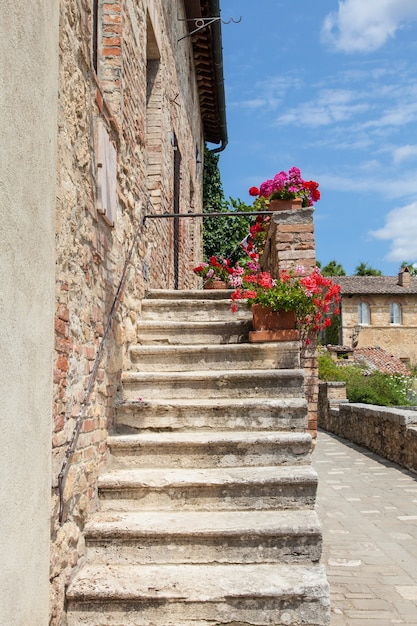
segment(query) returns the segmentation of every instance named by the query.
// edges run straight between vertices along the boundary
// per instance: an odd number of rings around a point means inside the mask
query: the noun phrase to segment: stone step
[[[222,431],[210,433],[183,432],[179,433],[148,433],[112,436],[107,439],[112,458],[111,463],[112,469],[126,467],[172,467],[179,468],[202,467],[206,468],[213,467],[260,466],[291,464],[310,464],[311,436],[306,433],[231,432]]]
[[[320,565],[278,564],[219,565],[111,565],[100,564],[83,567],[71,582],[67,591],[68,613],[68,626],[227,626],[260,626],[283,625],[324,626],[330,623],[329,590],[324,570]]]
[[[151,372],[147,373],[127,371],[122,374],[122,381],[123,385],[122,400],[151,400],[165,398],[175,399],[216,398],[239,398],[258,397],[269,398],[284,397],[289,398],[302,396],[304,392],[304,371],[300,369],[282,369],[278,370],[210,370],[194,372]]]
[[[292,398],[260,398],[255,399],[249,398],[223,399],[191,399],[127,401],[117,406],[115,421],[115,426],[118,432],[152,431],[172,431],[191,430],[200,431],[237,430],[256,431],[260,430],[295,431],[304,431],[307,426],[307,403],[304,397]]]
[[[146,299],[142,301],[142,309],[141,320],[148,320],[185,321],[218,321],[220,322],[242,320],[252,320],[252,313],[243,305],[239,306],[235,314],[231,310],[232,301],[229,299],[210,299],[205,300],[199,299]]]
[[[137,371],[190,371],[214,369],[265,369],[300,368],[300,360],[299,341],[295,342],[286,342],[255,344],[195,345],[168,346],[160,345],[136,345],[131,347],[129,351],[133,369]]]
[[[318,562],[321,555],[321,526],[314,510],[299,510],[295,511],[263,511],[261,515],[256,511],[189,511],[99,512],[94,515],[85,527],[85,534],[88,562],[102,563],[106,562],[131,564],[164,563],[237,563]]]
[[[174,300],[179,299],[183,301],[200,299],[201,300],[226,300],[230,302],[230,297],[234,290],[233,289],[219,290],[200,289],[190,290],[152,289],[147,291],[144,302],[150,299]]]
[[[137,333],[137,343],[144,345],[154,344],[173,345],[204,344],[218,344],[243,343],[248,341],[249,331],[252,331],[252,321],[235,319],[232,321],[216,321],[212,322],[206,321],[181,322],[167,321],[143,321],[138,324]]]
[[[317,476],[311,466],[292,466],[213,468],[185,469],[179,468],[155,469],[116,469],[102,474],[97,481],[103,510],[191,510],[196,508],[200,510],[244,510],[313,508],[316,494]]]

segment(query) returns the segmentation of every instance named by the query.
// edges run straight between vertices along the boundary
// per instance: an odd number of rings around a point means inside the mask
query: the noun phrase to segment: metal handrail
[[[80,409],[70,441],[67,448],[62,466],[58,476],[59,506],[59,523],[62,523],[64,508],[64,489],[69,467],[69,461],[75,451],[82,424],[84,419],[86,410],[97,374],[99,365],[103,354],[104,344],[110,329],[113,318],[126,276],[127,271],[139,233],[143,226],[142,222],[137,228],[128,254],[126,258],[121,277],[116,291],[113,300],[104,332],[97,351],[92,371],[91,371],[88,382]],[[151,203],[148,198],[146,209]]]
[[[141,223],[137,228],[128,254],[126,258],[122,273],[111,307],[105,329],[98,348],[93,366],[84,395],[69,444],[66,450],[63,463],[58,476],[59,508],[59,523],[62,523],[64,510],[64,491],[71,458],[75,451],[85,414],[96,378],[99,366],[103,353],[105,342],[110,329],[113,318],[126,276],[127,269],[133,253],[140,230],[146,226],[146,219],[176,218],[217,217],[227,217],[261,215],[270,215],[274,213],[273,211],[233,212],[179,213],[147,214],[147,210],[149,206],[153,206],[149,198],[146,204],[144,217]]]
[[[200,217],[204,218],[209,217],[230,217],[262,215],[273,215],[277,212],[265,210],[264,211],[260,210],[261,211],[241,211],[219,212],[213,212],[195,213],[191,212],[187,213],[174,213],[152,214],[145,214],[143,218],[143,224],[145,224],[147,219],[158,219],[169,218],[173,219],[180,218],[193,218]]]

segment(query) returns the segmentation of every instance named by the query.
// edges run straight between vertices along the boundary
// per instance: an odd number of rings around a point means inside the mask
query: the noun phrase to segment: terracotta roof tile
[[[398,276],[336,276],[331,279],[341,286],[341,295],[356,294],[417,294],[417,277],[410,277],[410,287],[404,287],[398,284]]]
[[[393,374],[409,375],[410,373],[406,365],[399,359],[391,355],[390,355],[381,348],[377,347],[366,347],[362,348],[358,348],[354,350],[354,360],[355,362],[367,365],[371,369],[376,369],[384,373]]]

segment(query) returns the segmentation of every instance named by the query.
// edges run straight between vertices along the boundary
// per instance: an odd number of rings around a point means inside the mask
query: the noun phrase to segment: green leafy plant
[[[205,217],[203,221],[203,258],[205,262],[209,261],[210,257],[215,256],[225,258],[229,258],[233,263],[240,259],[245,254],[239,244],[248,235],[250,226],[254,220],[251,216],[237,216],[233,217],[221,216]],[[226,200],[224,196],[219,167],[219,155],[211,152],[206,149],[204,161],[203,180],[203,212],[208,214],[216,212],[223,213],[252,211],[253,207],[247,205],[239,199],[230,198]]]
[[[415,397],[413,392],[414,380],[413,376],[394,375],[388,374],[375,370],[370,373],[365,366],[353,365],[337,365],[327,353],[319,355],[318,362],[319,379],[326,381],[340,381],[346,383],[346,394],[349,402],[370,404],[381,406],[411,406],[416,404]]]
[[[304,267],[296,266],[295,271],[284,270],[277,279],[272,278],[269,272],[261,272],[254,258],[247,266],[247,271],[242,272],[241,268],[236,269],[229,282],[236,288],[231,297],[233,302],[232,311],[237,311],[237,301],[244,300],[248,308],[257,303],[274,311],[295,311],[297,326],[307,335],[311,333],[317,333],[331,324],[330,315],[338,313],[338,308],[340,287],[327,278],[323,277],[317,267],[311,274],[305,275]]]

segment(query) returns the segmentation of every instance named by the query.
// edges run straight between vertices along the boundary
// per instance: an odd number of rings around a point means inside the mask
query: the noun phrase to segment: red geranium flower
[[[259,194],[259,189],[257,187],[251,186],[249,190],[249,194],[252,196],[258,196]]]

